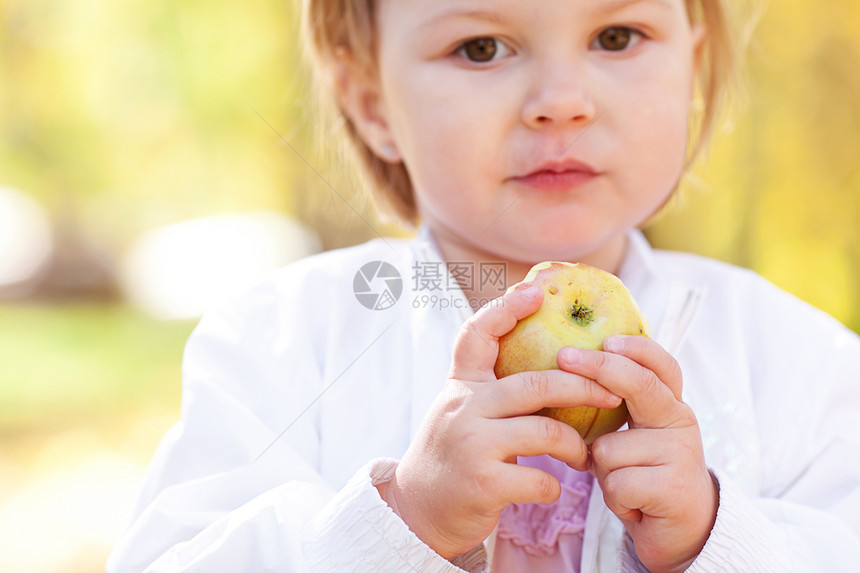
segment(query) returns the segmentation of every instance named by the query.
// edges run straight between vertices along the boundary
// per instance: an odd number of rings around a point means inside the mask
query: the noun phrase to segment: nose
[[[535,129],[547,127],[590,123],[595,118],[597,111],[593,96],[589,89],[589,83],[583,70],[579,67],[557,63],[536,71],[522,107],[522,121],[528,126]]]

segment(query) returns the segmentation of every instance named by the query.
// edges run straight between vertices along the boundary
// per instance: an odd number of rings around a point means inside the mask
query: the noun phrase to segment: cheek
[[[636,102],[630,102],[628,106],[629,111],[619,126],[621,141],[627,142],[620,145],[618,151],[624,153],[619,158],[619,169],[616,175],[627,201],[637,205],[638,217],[648,217],[655,208],[666,200],[676,187],[685,165],[688,134],[688,108],[685,100],[676,96],[676,92],[665,89],[665,83],[662,88],[653,87],[639,91]]]
[[[629,134],[637,149],[638,163],[648,166],[652,169],[669,171],[673,177],[677,177],[685,162],[687,143],[689,136],[689,105],[687,76],[679,70],[675,73],[668,73],[643,85],[637,96],[638,101],[629,106],[631,110],[628,119],[632,128]]]
[[[679,101],[674,105],[664,99],[663,101],[655,101],[643,114],[643,121],[637,129],[637,140],[642,151],[641,156],[642,161],[652,161],[656,160],[669,161],[673,159],[681,165],[684,160],[689,129],[687,108]]]
[[[441,187],[444,192],[476,184],[468,174],[478,172],[487,173],[499,155],[498,147],[503,138],[501,123],[493,118],[504,117],[500,103],[476,96],[476,90],[458,85],[457,77],[424,77],[420,74],[407,75],[400,75],[389,91],[392,108],[392,130],[414,183],[418,189]]]

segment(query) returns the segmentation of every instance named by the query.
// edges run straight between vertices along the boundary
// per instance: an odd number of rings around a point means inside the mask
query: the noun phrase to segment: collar
[[[676,354],[680,349],[698,312],[705,294],[704,287],[691,284],[676,277],[671,277],[665,268],[661,269],[657,251],[653,249],[641,231],[633,230],[628,233],[628,248],[618,276],[630,290],[651,325],[651,336],[672,354]]]

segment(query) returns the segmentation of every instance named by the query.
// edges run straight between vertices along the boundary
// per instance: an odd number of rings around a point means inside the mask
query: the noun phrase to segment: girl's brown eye
[[[599,44],[602,49],[610,51],[620,51],[626,49],[631,40],[632,32],[631,28],[621,27],[612,27],[601,32],[597,39]]]
[[[467,58],[474,62],[488,62],[493,60],[498,50],[497,44],[495,38],[478,38],[480,39],[471,40],[463,44],[462,51]]]

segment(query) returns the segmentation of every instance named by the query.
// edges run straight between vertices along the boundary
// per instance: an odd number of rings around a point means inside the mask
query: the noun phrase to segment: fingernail
[[[530,298],[536,298],[540,295],[541,289],[536,286],[531,286],[526,289],[523,292],[524,295]]]
[[[576,365],[580,362],[582,353],[579,348],[571,347],[563,347],[560,351],[560,355],[562,360],[567,364],[572,366]]]
[[[604,341],[603,345],[603,349],[606,351],[616,353],[623,351],[624,347],[624,340],[619,337],[609,337]]]

